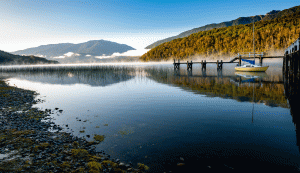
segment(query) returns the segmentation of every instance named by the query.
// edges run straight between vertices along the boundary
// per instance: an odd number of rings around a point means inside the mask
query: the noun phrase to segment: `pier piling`
[[[178,58],[178,63],[175,62],[175,58],[174,60],[174,64],[173,62],[174,66],[174,70],[179,70],[180,68],[180,60]]]
[[[206,60],[203,61],[203,59],[201,63],[202,67],[202,70],[206,70]]]
[[[188,71],[192,71],[192,64],[193,64],[191,60],[190,64],[187,60],[187,69]]]
[[[217,62],[217,70],[222,70],[223,64],[223,62],[222,59],[220,63],[218,59]]]

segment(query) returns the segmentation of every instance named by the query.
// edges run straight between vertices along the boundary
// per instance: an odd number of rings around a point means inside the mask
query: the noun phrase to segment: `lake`
[[[217,71],[216,65],[207,65],[207,71],[201,71],[200,65],[194,65],[192,73],[186,71],[186,66],[182,65],[179,71],[174,71],[172,64],[164,63],[149,64],[145,63],[97,65],[20,66],[11,71],[0,72],[1,76],[5,77],[10,85],[35,91],[40,94],[36,98],[44,100],[34,106],[43,110],[52,109],[51,120],[62,127],[64,131],[69,132],[76,136],[92,141],[94,134],[105,135],[105,140],[97,145],[97,150],[109,154],[112,158],[119,159],[126,163],[131,162],[135,165],[140,162],[150,166],[150,172],[188,172],[194,169],[212,171],[230,170],[239,172],[243,170],[262,171],[297,171],[300,165],[299,145],[295,117],[300,115],[291,115],[290,104],[286,98],[282,72],[282,62],[266,61],[265,65],[270,66],[266,73],[238,73],[234,71],[234,64],[225,64],[221,72]]]

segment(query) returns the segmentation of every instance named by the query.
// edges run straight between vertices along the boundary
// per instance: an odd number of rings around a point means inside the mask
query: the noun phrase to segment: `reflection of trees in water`
[[[214,97],[231,98],[240,101],[252,101],[253,97],[253,85],[249,83],[245,83],[238,86],[232,80],[237,76],[229,76],[225,77],[219,76],[212,76],[206,75],[206,77],[199,76],[199,75],[195,77],[187,75],[185,76],[178,76],[178,72],[168,69],[149,68],[145,70],[151,75],[149,77],[157,81],[162,83],[171,84],[182,87],[184,89],[189,90],[196,93],[203,94]],[[255,92],[255,102],[262,103],[262,102],[269,106],[273,106],[288,107],[287,101],[286,101],[284,93],[284,88],[283,84],[273,83],[271,82],[259,84],[256,80],[257,84],[254,86]]]
[[[60,84],[60,85],[81,83],[82,84],[87,84],[91,86],[105,86],[116,83],[129,80],[129,79],[133,78],[133,68],[126,67],[104,66],[70,66],[66,67],[53,66],[49,67],[39,67],[33,68],[15,69],[7,70],[7,72],[2,72],[3,75],[7,75],[28,80],[33,81],[51,84]]]

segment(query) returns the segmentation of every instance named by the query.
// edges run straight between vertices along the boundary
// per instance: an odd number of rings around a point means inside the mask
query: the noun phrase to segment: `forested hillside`
[[[215,28],[219,28],[231,26],[234,26],[242,24],[248,24],[254,22],[252,21],[256,22],[261,20],[263,21],[270,20],[287,15],[292,14],[297,11],[300,11],[300,6],[296,6],[291,8],[280,11],[281,10],[273,10],[268,13],[265,15],[259,15],[247,17],[240,17],[234,20],[229,21],[216,24],[215,23],[206,25],[183,32],[176,36],[170,37],[165,39],[159,40],[146,47],[146,49],[150,49],[155,47],[163,43],[171,41],[175,39],[180,38],[186,37],[194,33],[198,33],[197,32],[210,30]]]
[[[183,32],[178,35],[171,37],[169,37],[165,39],[159,40],[146,47],[146,49],[150,49],[155,47],[163,43],[171,41],[175,39],[180,38],[186,37],[194,33],[196,33],[202,31],[207,31],[215,28],[219,28],[231,26],[235,26],[241,24],[248,24],[254,21],[258,21],[262,20],[265,16],[266,15],[255,15],[257,16],[247,17],[240,17],[234,20],[229,21],[216,24],[217,23],[210,24],[200,27],[196,28]],[[276,10],[275,13],[277,12]]]
[[[210,31],[202,31],[192,34],[188,37],[180,38],[162,44],[152,49],[142,56],[141,60],[145,61],[156,60],[166,60],[174,58],[179,59],[186,59],[195,55],[206,56],[212,55],[219,56],[233,56],[239,52],[248,52],[253,51],[253,31],[252,33],[253,25],[251,24],[242,25],[232,26],[209,30]],[[263,52],[268,52],[285,48],[297,38],[299,37],[300,31],[300,12],[296,6],[296,10],[284,14],[282,13],[278,14],[282,17],[277,17],[271,20],[261,21],[255,22],[255,39],[256,51]]]

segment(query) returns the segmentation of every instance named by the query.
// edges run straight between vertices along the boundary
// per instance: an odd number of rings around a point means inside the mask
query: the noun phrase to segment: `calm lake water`
[[[206,73],[201,71],[200,65],[194,65],[192,74],[187,72],[186,66],[182,65],[180,71],[174,71],[172,64],[150,64],[83,66],[70,67],[57,66],[36,68],[28,66],[26,71],[6,72],[0,72],[1,75],[6,77],[9,84],[22,88],[36,91],[44,102],[36,104],[35,107],[42,109],[50,109],[54,112],[51,116],[54,122],[64,128],[63,130],[91,141],[94,134],[105,135],[105,140],[97,146],[98,152],[102,150],[113,158],[117,158],[126,163],[131,161],[135,166],[139,161],[149,166],[151,172],[188,172],[193,169],[212,171],[229,170],[238,172],[246,170],[259,171],[272,171],[280,169],[287,171],[296,171],[300,166],[299,144],[297,142],[296,123],[293,119],[296,115],[292,115],[285,95],[282,72],[282,62],[277,63],[265,63],[270,66],[266,73],[235,73],[233,66],[225,64],[221,73],[216,71],[216,65],[208,65]],[[185,163],[185,166],[177,166],[178,163]],[[59,112],[56,108],[63,111]]]

